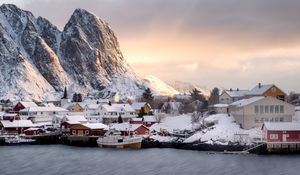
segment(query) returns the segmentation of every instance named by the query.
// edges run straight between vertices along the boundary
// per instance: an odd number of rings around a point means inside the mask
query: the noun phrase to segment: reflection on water
[[[238,174],[247,175],[296,175],[300,170],[300,155],[270,155],[266,156],[260,155],[236,155],[208,154],[204,152],[170,149],[153,149],[131,150],[121,150],[94,148],[85,148],[60,145],[29,145],[27,146],[0,146],[0,174],[3,175],[58,175],[62,174],[67,175],[95,175],[99,174],[112,175],[123,174],[128,175],[132,175],[136,174],[141,175],[155,175],[168,174],[172,175],[176,174],[181,175],[185,174],[210,175],[234,175]]]

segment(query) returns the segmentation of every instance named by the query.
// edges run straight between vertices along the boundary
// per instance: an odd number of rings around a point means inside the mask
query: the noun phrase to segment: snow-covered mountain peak
[[[144,81],[145,81],[147,87],[148,87],[152,90],[155,95],[173,96],[176,94],[179,94],[179,92],[172,87],[168,85],[156,77],[152,75],[148,75],[144,77]]]

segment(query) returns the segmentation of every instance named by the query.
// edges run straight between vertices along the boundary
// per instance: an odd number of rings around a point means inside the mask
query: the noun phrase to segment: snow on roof
[[[131,118],[132,121],[142,121],[144,119],[142,118]]]
[[[128,104],[113,104],[111,105],[105,104],[101,106],[109,112],[120,112],[124,111],[128,112],[132,112],[136,111],[132,108],[132,106]]]
[[[157,122],[157,120],[155,116],[151,115],[147,115],[143,116],[144,120],[144,122]]]
[[[134,131],[140,127],[144,125],[140,124],[136,124],[122,123],[121,123],[115,123],[117,124],[113,124],[111,127],[111,129],[114,129],[118,131]]]
[[[32,122],[31,120],[14,120],[12,121],[8,120],[5,120],[1,121],[1,122],[4,128],[11,128],[26,127],[35,127],[35,126]]]
[[[275,85],[273,84],[268,84],[264,85],[260,85],[260,86],[258,85],[254,87],[254,88],[249,91],[248,95],[261,95],[273,86]]]
[[[4,112],[0,112],[0,116],[3,116],[7,113]]]
[[[94,110],[99,108],[100,106],[100,104],[95,104],[97,103],[93,104],[87,104],[85,107],[88,109],[94,109]]]
[[[253,98],[239,100],[230,104],[230,106],[232,106],[241,107],[246,106],[250,104],[265,98],[264,96],[259,96],[255,97],[251,97]]]
[[[276,131],[300,131],[300,123],[286,122],[275,122],[277,123],[271,122],[266,122],[265,124],[264,122],[264,126],[267,130]]]
[[[30,107],[37,107],[38,105],[36,103],[27,101],[22,101],[18,102],[21,103],[25,108]]]
[[[225,91],[229,96],[234,98],[235,97],[242,97],[249,93],[249,90],[225,90]]]
[[[65,109],[60,107],[44,107],[39,106],[35,107],[31,107],[25,108],[19,111],[22,112],[67,112],[69,111]]]
[[[212,106],[216,108],[222,108],[230,106],[227,104],[216,104]]]
[[[66,115],[65,117],[65,121],[67,121],[69,123],[75,123],[80,122],[78,123],[83,122],[87,122],[87,119],[82,115]]]
[[[139,110],[146,105],[146,102],[138,102],[136,103],[132,103],[132,105],[131,105],[133,109],[138,110]]]
[[[41,130],[39,129],[44,130],[42,128],[33,127],[29,128],[23,131],[32,131]]]
[[[106,125],[101,123],[85,123],[87,124],[82,124],[82,125],[87,127],[91,129],[106,129],[110,128]]]
[[[2,116],[9,117],[14,117],[18,115],[19,114],[13,113],[6,113]]]
[[[43,106],[48,107],[54,107],[56,106],[52,103],[44,103]]]

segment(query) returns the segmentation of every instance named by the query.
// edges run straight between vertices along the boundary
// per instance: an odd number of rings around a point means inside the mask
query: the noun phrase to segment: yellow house
[[[71,112],[83,112],[84,110],[84,108],[78,103],[70,103],[66,104],[62,107],[70,111]]]
[[[259,84],[252,89],[247,95],[249,97],[258,96],[262,96],[273,97],[283,101],[285,101],[287,100],[287,96],[286,93],[273,84],[262,85],[260,82]]]
[[[136,103],[132,103],[132,105],[131,105],[133,109],[134,109],[136,114],[139,114],[142,107],[143,109],[144,107],[144,112],[147,114],[149,114],[152,108],[151,107],[149,103],[143,102],[140,102]]]

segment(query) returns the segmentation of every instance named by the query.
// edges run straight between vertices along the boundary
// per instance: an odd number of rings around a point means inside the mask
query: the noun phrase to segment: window
[[[264,122],[264,118],[261,118],[260,121],[260,123],[263,123]]]
[[[270,113],[274,113],[274,105],[271,105],[270,108]]]
[[[89,130],[85,130],[85,134],[88,135],[89,134]]]
[[[256,117],[255,119],[255,123],[259,123],[259,121]]]
[[[275,107],[275,113],[279,113],[279,106],[277,104]]]
[[[284,106],[282,105],[280,105],[280,113],[284,113]]]
[[[75,135],[76,135],[76,130],[72,130],[72,134]]]
[[[265,118],[265,122],[269,122],[269,118]]]
[[[269,106],[266,105],[265,108],[265,113],[269,113]]]
[[[260,114],[263,114],[264,112],[264,106],[261,105],[260,108]]]
[[[278,139],[278,134],[270,134],[270,139]]]
[[[279,118],[275,118],[275,122],[278,122],[279,120]]]
[[[282,116],[280,119],[280,122],[283,122],[284,120],[284,118]]]
[[[259,106],[255,106],[255,113],[258,114],[259,112]]]

